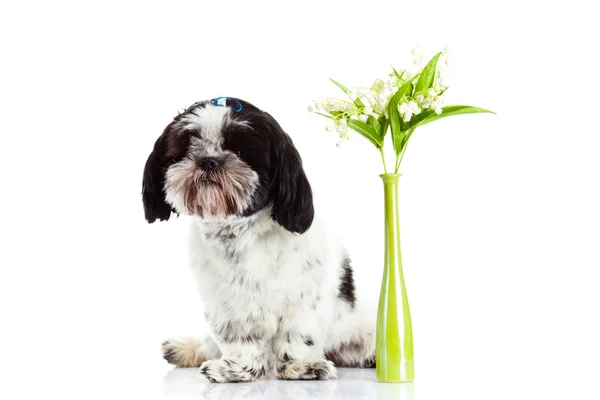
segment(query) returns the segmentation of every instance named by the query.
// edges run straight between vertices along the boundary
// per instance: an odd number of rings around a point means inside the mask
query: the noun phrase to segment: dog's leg
[[[248,307],[242,312],[237,309],[233,311],[223,308],[213,310],[206,311],[205,316],[222,354],[220,359],[206,360],[201,366],[199,372],[212,382],[249,382],[258,380],[265,375],[269,367],[269,361],[271,341],[276,329],[276,318],[268,313],[257,311],[253,313]]]
[[[325,357],[333,362],[338,367],[367,368],[371,368],[375,367],[375,321],[374,319],[375,311],[359,305],[355,308],[350,309],[343,301],[337,301],[333,320],[328,330],[329,334],[325,346]]]
[[[255,381],[263,377],[267,373],[269,351],[268,344],[270,341],[264,339],[250,338],[227,343],[220,343],[220,347],[223,353],[222,358],[204,361],[198,371],[210,381],[222,383],[227,382],[250,382]]]
[[[287,309],[280,323],[279,330],[273,343],[276,362],[278,378],[289,380],[324,380],[336,377],[337,372],[332,362],[323,357],[325,335],[324,322],[317,312],[320,299],[318,295],[315,299],[301,303],[296,307]]]
[[[163,358],[172,364],[178,367],[188,368],[193,367],[199,367],[204,361],[220,357],[221,353],[218,346],[210,336],[206,336],[200,339],[191,337],[183,339],[170,339],[162,343],[162,348]]]

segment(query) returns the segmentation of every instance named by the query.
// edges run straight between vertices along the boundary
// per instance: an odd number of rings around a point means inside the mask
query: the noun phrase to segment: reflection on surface
[[[166,395],[177,396],[193,396],[199,399],[266,399],[289,400],[303,400],[313,398],[326,400],[343,399],[414,400],[414,383],[395,384],[391,383],[386,384],[376,382],[374,369],[352,369],[342,368],[338,369],[338,379],[326,381],[284,381],[271,378],[252,383],[213,384],[197,374],[197,369],[174,368],[168,372],[163,381],[163,391]]]

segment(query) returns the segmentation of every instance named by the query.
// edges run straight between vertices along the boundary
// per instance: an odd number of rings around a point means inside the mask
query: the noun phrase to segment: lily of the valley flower
[[[413,115],[417,115],[421,112],[421,108],[418,105],[414,100],[412,100],[407,103],[408,102],[403,102],[399,104],[398,109],[399,112],[404,122],[409,122],[411,119]]]
[[[345,119],[341,119],[337,121],[335,125],[335,129],[336,129],[338,133],[344,133],[346,132],[348,127]]]
[[[439,97],[439,96],[435,98],[435,99],[431,105],[431,107],[434,111],[438,115],[442,113],[443,98]]]
[[[431,97],[425,97],[420,103],[422,108],[425,109],[429,108],[433,102],[433,98]]]

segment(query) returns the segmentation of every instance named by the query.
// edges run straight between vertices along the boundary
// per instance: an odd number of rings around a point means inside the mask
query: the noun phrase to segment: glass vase
[[[381,382],[409,382],[414,380],[414,364],[412,326],[407,294],[402,267],[400,240],[399,209],[398,202],[398,182],[401,174],[381,174],[384,186],[385,247],[384,258],[384,268],[377,317],[376,344],[376,372],[377,380]]]

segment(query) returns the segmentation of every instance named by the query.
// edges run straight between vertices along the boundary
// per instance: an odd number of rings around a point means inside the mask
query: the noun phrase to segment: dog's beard
[[[194,160],[188,158],[170,167],[167,172],[165,189],[167,201],[173,205],[177,211],[199,216],[205,218],[214,217],[221,218],[234,215],[242,215],[249,205],[258,182],[258,175],[249,166],[233,155],[228,155],[220,167],[216,171],[207,172],[200,170]]]

